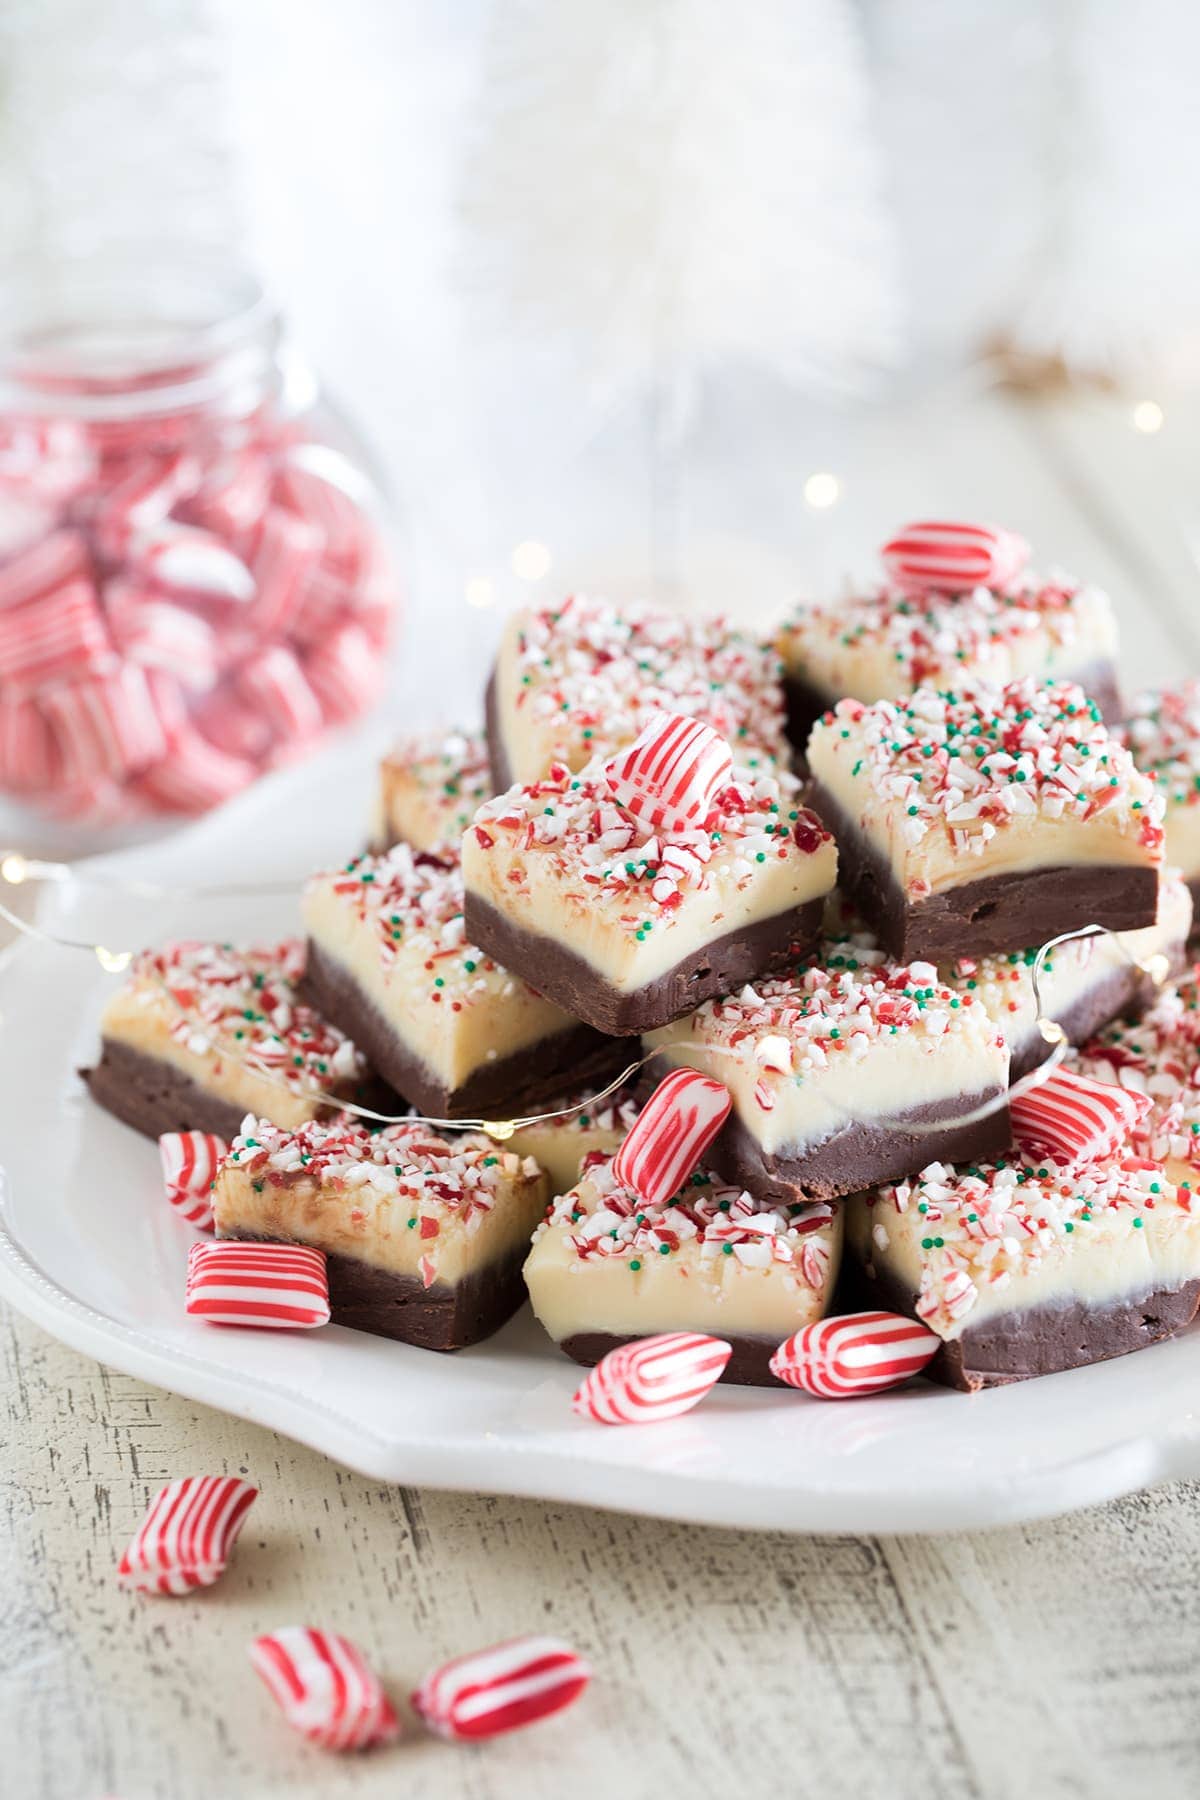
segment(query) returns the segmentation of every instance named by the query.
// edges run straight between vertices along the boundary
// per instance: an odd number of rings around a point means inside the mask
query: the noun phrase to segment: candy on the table
[[[401,1733],[397,1715],[378,1678],[355,1645],[338,1633],[294,1625],[257,1638],[250,1646],[249,1658],[291,1726],[317,1746],[334,1751],[358,1750],[395,1741]]]
[[[718,793],[734,778],[731,746],[708,725],[684,715],[661,712],[653,716],[633,743],[609,760],[603,769],[608,786],[619,803],[648,826],[668,832],[685,831],[703,826]]]
[[[212,1229],[213,1218],[211,1189],[217,1170],[230,1149],[225,1140],[211,1133],[194,1130],[160,1135],[158,1144],[168,1205],[185,1221],[207,1231]]]
[[[772,1373],[780,1380],[819,1398],[836,1399],[866,1395],[891,1388],[920,1373],[938,1352],[941,1341],[937,1335],[914,1320],[890,1312],[872,1311],[824,1319],[795,1333],[781,1344],[770,1360]]]
[[[733,1102],[728,1089],[721,1083],[690,1069],[673,1070],[658,1086],[616,1154],[613,1170],[617,1179],[633,1189],[650,1204],[662,1204],[674,1195],[691,1175],[728,1116]]]
[[[128,549],[132,566],[171,592],[200,599],[246,603],[254,597],[254,578],[244,562],[209,532],[168,521],[148,531],[136,533]]]
[[[431,1672],[411,1696],[412,1705],[427,1727],[445,1739],[482,1740],[542,1720],[572,1704],[585,1689],[593,1673],[588,1663],[559,1638],[526,1635],[456,1659]]]
[[[263,719],[275,736],[288,740],[306,739],[320,730],[323,721],[320,704],[294,652],[282,644],[273,644],[257,652],[244,663],[237,679],[241,695]]]
[[[229,1241],[197,1242],[189,1250],[186,1295],[186,1313],[216,1325],[293,1329],[310,1329],[328,1324],[330,1313],[325,1253],[308,1247]]]
[[[607,1425],[652,1423],[678,1416],[694,1407],[719,1380],[731,1355],[731,1346],[721,1339],[689,1331],[656,1335],[614,1348],[589,1371],[573,1397],[573,1409],[580,1415]]]
[[[72,578],[28,603],[0,612],[0,681],[11,681],[29,690],[115,666],[117,660],[93,584],[84,578]]]
[[[920,522],[906,526],[883,548],[882,559],[894,583],[911,592],[927,591],[956,593],[982,586],[1003,589],[1017,578],[1029,558],[1029,545],[1015,532],[989,525],[946,522]]]
[[[1042,1083],[1011,1098],[1010,1113],[1016,1142],[1027,1154],[1049,1154],[1074,1164],[1114,1154],[1150,1111],[1151,1103],[1148,1096],[1059,1065]]]
[[[241,1479],[224,1476],[193,1476],[173,1480],[160,1490],[120,1561],[117,1583],[122,1589],[179,1596],[214,1584],[225,1570],[231,1551],[258,1490]]]
[[[90,677],[48,688],[42,702],[53,724],[63,753],[68,779],[85,781],[102,774],[117,779],[145,768],[165,755],[168,743],[143,669],[127,662],[110,674]]]

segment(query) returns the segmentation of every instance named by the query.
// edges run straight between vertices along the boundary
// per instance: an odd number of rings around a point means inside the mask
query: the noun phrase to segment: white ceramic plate
[[[373,1477],[415,1484],[526,1494],[703,1522],[823,1531],[932,1530],[1016,1521],[1067,1510],[1175,1476],[1200,1476],[1200,1334],[1113,1363],[970,1398],[922,1385],[874,1400],[824,1404],[793,1393],[721,1389],[688,1417],[650,1428],[604,1429],[574,1418],[568,1403],[579,1373],[553,1350],[526,1312],[487,1345],[447,1358],[337,1328],[297,1335],[218,1330],[187,1319],[182,1306],[188,1232],[162,1203],[155,1148],[89,1103],[74,1071],[95,1054],[97,1017],[111,983],[91,957],[23,943],[0,974],[0,1148],[6,1172],[0,1203],[0,1292],[58,1338],[107,1363],[192,1398],[278,1429]],[[360,807],[344,795],[367,791],[362,751],[274,778],[221,816],[154,848],[127,852],[102,866],[111,872],[195,884],[299,874],[361,841]],[[57,929],[118,948],[185,933],[260,940],[295,928],[295,904],[286,899],[139,901],[86,889],[51,893],[42,916]]]

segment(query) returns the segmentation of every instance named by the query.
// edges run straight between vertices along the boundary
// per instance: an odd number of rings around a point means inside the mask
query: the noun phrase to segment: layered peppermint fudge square
[[[611,1158],[597,1152],[587,1159],[579,1185],[558,1199],[537,1232],[524,1269],[534,1313],[560,1349],[581,1363],[593,1364],[617,1345],[660,1332],[687,1330],[718,1336],[733,1346],[722,1380],[774,1386],[768,1359],[785,1337],[824,1316],[830,1306],[840,1264],[842,1229],[840,1210],[828,1206],[770,1205],[698,1172],[670,1202],[651,1206],[614,1176]]]
[[[1126,932],[1155,924],[1163,855],[1162,798],[1106,728],[1094,703],[1073,683],[1040,684],[1027,678],[998,690],[917,691],[903,702],[843,700],[817,723],[810,737],[811,801],[839,842],[839,884],[894,956],[942,962],[1018,949],[1091,924]]]
[[[1068,1169],[1014,1158],[959,1167],[934,1162],[914,1178],[855,1198],[846,1204],[847,1247],[883,1304],[915,1315],[942,1339],[944,1345],[926,1374],[970,1391],[1104,1360],[1173,1336],[1192,1321],[1200,1304],[1200,1207],[1153,1162],[1136,1156],[1110,1158]]]
[[[571,1094],[555,1103],[560,1115],[518,1128],[507,1142],[510,1149],[537,1162],[549,1178],[551,1194],[555,1197],[577,1185],[585,1159],[598,1152],[613,1155],[627,1135],[639,1112],[632,1080],[601,1099],[589,1091]]]
[[[787,762],[781,666],[777,650],[720,618],[686,617],[644,605],[621,606],[577,596],[557,607],[518,611],[507,624],[487,693],[487,735],[495,791],[542,778],[556,762],[578,771],[594,757],[632,742],[655,712],[683,713],[706,723],[733,745],[740,762],[760,756]]]
[[[1009,1062],[1008,1044],[978,998],[942,981],[932,964],[896,965],[869,942],[831,942],[797,971],[713,1001],[643,1040],[656,1075],[672,1067],[694,1067],[729,1088],[734,1110],[706,1157],[717,1174],[766,1200],[828,1200],[910,1172],[935,1157],[1001,1154],[1011,1142],[1008,1112],[1002,1103],[985,1118],[956,1122],[1007,1093]]]
[[[1117,1016],[1140,1013],[1152,1002],[1165,980],[1185,968],[1192,920],[1192,896],[1177,870],[1166,870],[1160,883],[1157,921],[1141,931],[1087,936],[1057,945],[1044,956],[1039,981],[1042,1015],[1060,1025],[1070,1044],[1081,1045]],[[946,974],[951,984],[979,999],[1005,1036],[1011,1051],[1010,1081],[1016,1081],[1052,1053],[1053,1043],[1040,1031],[1033,977],[1040,947],[1033,945],[1020,952],[959,959]]]
[[[1165,858],[1168,864],[1178,867],[1189,885],[1194,901],[1200,900],[1200,680],[1193,678],[1170,690],[1140,695],[1135,701],[1122,734],[1138,767],[1156,780],[1165,805]]]
[[[819,932],[824,898],[836,880],[837,858],[832,838],[812,812],[800,805],[798,784],[789,773],[738,768],[694,828],[658,827],[616,799],[606,765],[598,759],[577,773],[559,763],[542,779],[512,788],[480,809],[462,844],[468,935],[570,1012],[605,1033],[647,1031],[810,947]]]
[[[941,688],[982,681],[997,686],[1027,675],[1046,680],[1073,679],[1091,695],[1105,719],[1114,724],[1122,717],[1116,673],[1117,631],[1108,595],[1060,573],[1043,578],[1024,569],[1021,541],[987,526],[940,527],[940,531],[963,533],[961,544],[921,550],[911,528],[884,550],[888,579],[868,592],[802,608],[785,624],[780,635],[792,741],[802,751],[815,720],[847,696],[865,703],[901,699],[923,685]]]
[[[420,851],[440,852],[449,844],[456,849],[478,806],[493,792],[486,747],[481,733],[450,732],[418,734],[401,740],[381,762],[370,839],[370,849],[380,853],[401,841]]]
[[[547,1179],[536,1164],[475,1133],[443,1137],[418,1124],[401,1124],[371,1133],[347,1118],[309,1122],[292,1133],[248,1117],[218,1173],[212,1194],[216,1236],[310,1246],[325,1252],[333,1322],[439,1351],[451,1351],[485,1339],[507,1321],[525,1299],[521,1271],[533,1229],[544,1214],[549,1196]]]
[[[1200,967],[1193,966],[1183,981],[1168,986],[1140,1019],[1114,1021],[1084,1045],[1071,1062],[1082,1073],[1146,1096],[1150,1104],[1148,1115],[1130,1132],[1129,1147],[1134,1152],[1162,1163],[1169,1179],[1181,1189],[1200,1189]]]
[[[230,1139],[249,1111],[290,1129],[349,1100],[395,1109],[396,1098],[371,1079],[366,1060],[353,1042],[300,996],[305,954],[302,942],[289,940],[272,947],[243,949],[199,941],[174,942],[136,956],[126,982],[111,998],[101,1019],[101,1056],[85,1077],[93,1099],[146,1136],[200,1129]]]
[[[509,1117],[535,1109],[566,1088],[619,1074],[627,1048],[581,1024],[471,941],[464,919],[462,876],[458,864],[398,844],[383,856],[364,855],[309,882],[301,907],[308,938],[305,990],[326,1015],[353,1033],[387,1081],[424,1115],[438,1118]]]

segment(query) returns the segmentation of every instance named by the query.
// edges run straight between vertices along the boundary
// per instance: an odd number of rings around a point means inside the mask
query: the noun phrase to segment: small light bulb
[[[19,885],[26,880],[28,873],[28,865],[27,860],[21,853],[8,853],[0,863],[0,873],[5,881],[13,885]]]
[[[1156,987],[1163,985],[1170,972],[1170,964],[1166,954],[1157,951],[1147,958],[1141,965],[1143,971]]]
[[[468,604],[473,607],[482,609],[490,607],[494,600],[494,589],[492,581],[486,577],[478,576],[468,580],[465,585],[465,597]]]
[[[1164,422],[1164,413],[1162,408],[1156,401],[1145,400],[1138,403],[1133,409],[1131,417],[1134,428],[1142,434],[1150,435],[1159,432]]]
[[[483,1121],[483,1130],[487,1136],[498,1142],[506,1142],[513,1136],[516,1127],[514,1121]]]
[[[836,504],[840,496],[840,484],[837,477],[828,471],[818,471],[810,475],[805,481],[803,492],[806,503],[815,509],[826,509]]]
[[[512,553],[511,564],[513,571],[519,579],[531,582],[539,581],[549,572],[552,562],[551,552],[545,544],[535,540],[526,540],[516,546]]]
[[[133,955],[129,950],[113,951],[102,945],[98,945],[93,948],[98,961],[105,972],[114,974],[123,972],[130,964]]]
[[[1063,1027],[1055,1020],[1048,1018],[1043,1018],[1038,1021],[1040,1032],[1045,1042],[1052,1046],[1066,1042],[1066,1033]]]

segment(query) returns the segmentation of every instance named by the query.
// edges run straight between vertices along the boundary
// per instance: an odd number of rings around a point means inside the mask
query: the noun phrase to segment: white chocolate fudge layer
[[[957,684],[984,681],[997,686],[1029,674],[1041,680],[1078,679],[1113,662],[1117,653],[1117,630],[1107,594],[1064,578],[1024,579],[1010,593],[980,587],[958,597],[930,592],[919,596],[891,587],[800,610],[782,628],[779,643],[787,675],[804,679],[831,699],[849,697],[866,703],[903,697],[923,685],[954,688]]]
[[[424,734],[401,740],[381,762],[371,836],[372,847],[380,850],[405,841],[418,851],[438,851],[451,844],[456,848],[476,809],[492,792],[486,747],[481,734],[455,732],[444,734]]]
[[[293,1128],[351,1092],[368,1073],[364,1059],[345,1035],[296,997],[304,962],[304,944],[291,940],[268,948],[237,949],[229,945],[184,941],[140,953],[126,982],[110,999],[101,1020],[102,1037],[170,1065],[219,1100]]]
[[[536,1164],[471,1133],[444,1139],[420,1125],[401,1124],[373,1134],[346,1120],[308,1123],[293,1134],[249,1117],[218,1174],[212,1195],[217,1236],[249,1234],[298,1242],[433,1286],[449,1287],[505,1258],[529,1238],[549,1198],[546,1178]]]
[[[910,1181],[888,1185],[846,1203],[847,1243],[871,1272],[913,1296],[918,1317],[946,1341],[1002,1313],[1080,1301],[1096,1309],[1200,1279],[1200,1202],[1168,1180],[1162,1169],[1135,1158],[1116,1158],[1068,1171],[1016,1160],[960,1169],[934,1163]]]
[[[902,1115],[919,1107],[988,1092],[1007,1084],[1009,1047],[977,998],[942,982],[931,964],[897,966],[870,939],[828,944],[792,977],[760,981],[737,996],[708,1002],[690,1016],[646,1035],[643,1045],[675,1066],[690,1066],[725,1084],[732,1094],[735,1113],[766,1155],[812,1149],[855,1122]]]
[[[1160,883],[1157,922],[1143,930],[1078,938],[1056,946],[1044,959],[1039,982],[1044,1015],[1071,1028],[1072,1017],[1086,1010],[1090,998],[1106,985],[1130,972],[1135,963],[1164,980],[1186,942],[1191,928],[1192,904],[1190,892],[1176,870],[1169,870]],[[1033,1047],[1041,1042],[1032,975],[1039,948],[1033,946],[1022,951],[958,961],[946,977],[957,989],[977,997],[1008,1040],[1016,1064],[1024,1063]]]
[[[1188,881],[1200,880],[1200,681],[1194,678],[1173,689],[1138,696],[1121,735],[1139,769],[1156,779],[1165,804],[1165,854],[1167,862],[1180,868]]]
[[[825,895],[836,882],[836,845],[814,814],[799,806],[799,785],[790,774],[738,768],[733,783],[719,795],[704,829],[667,833],[651,831],[613,799],[598,759],[577,774],[558,763],[543,780],[515,787],[481,807],[462,844],[465,887],[525,931],[560,941],[621,993],[636,992],[715,939],[747,929]]]
[[[681,713],[704,721],[730,742],[739,760],[756,750],[787,761],[778,652],[720,618],[686,617],[642,605],[614,606],[577,596],[557,607],[518,612],[510,619],[499,650],[494,676],[492,761],[514,782],[537,781],[559,760],[578,770],[598,753],[609,754],[634,740],[654,713]]]
[[[339,870],[315,876],[306,889],[301,912],[312,943],[354,980],[425,1069],[447,1089],[460,1088],[475,1069],[574,1027],[575,1021],[465,941],[462,878],[458,865],[416,853],[405,843],[380,856],[363,855]]]
[[[669,1204],[652,1208],[612,1176],[610,1158],[591,1158],[578,1187],[560,1197],[536,1233],[524,1273],[534,1312],[556,1343],[585,1332],[637,1337],[679,1329],[781,1340],[827,1312],[840,1266],[842,1234],[840,1211],[826,1207],[761,1208],[746,1194],[698,1176]]]
[[[613,1154],[631,1129],[639,1111],[628,1085],[598,1103],[588,1094],[574,1096],[576,1109],[563,1117],[523,1127],[514,1132],[507,1146],[518,1154],[534,1159],[548,1176],[552,1195],[556,1197],[577,1184],[584,1160],[595,1153]]]
[[[1071,1062],[1084,1073],[1146,1095],[1152,1104],[1149,1114],[1130,1134],[1130,1149],[1163,1164],[1168,1178],[1180,1187],[1188,1186],[1200,1192],[1200,996],[1197,985],[1200,969],[1194,966],[1186,979],[1165,989],[1150,1009],[1136,1022],[1115,1021],[1084,1046]]]
[[[813,728],[808,751],[811,772],[873,847],[887,860],[904,895],[917,900],[984,877],[1066,865],[1162,866],[1163,802],[1153,783],[1135,768],[1131,756],[1108,731],[1091,701],[1071,682],[1039,687],[1031,678],[992,692],[942,694],[923,687],[902,703],[842,701]]]

